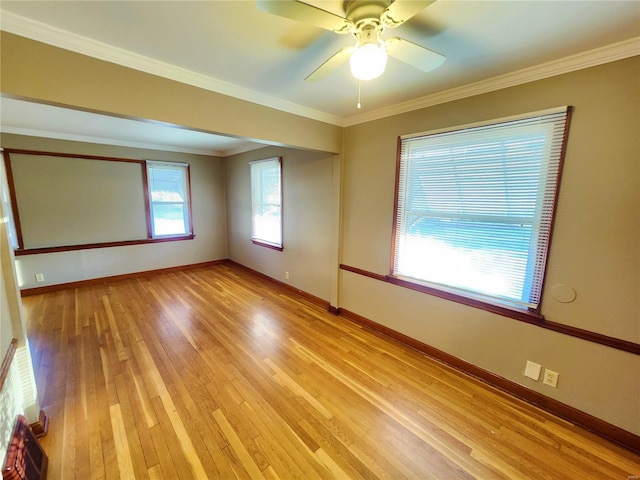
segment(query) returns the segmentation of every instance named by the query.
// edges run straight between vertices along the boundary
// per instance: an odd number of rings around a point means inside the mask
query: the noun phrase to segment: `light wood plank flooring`
[[[465,376],[417,352],[328,312],[291,293],[230,264],[49,293],[23,298],[41,403],[50,418],[49,434],[41,440],[50,460],[49,479],[235,479],[402,479],[627,479],[640,474],[640,457]]]

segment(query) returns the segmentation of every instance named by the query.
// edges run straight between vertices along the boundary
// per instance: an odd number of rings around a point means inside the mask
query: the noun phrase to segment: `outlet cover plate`
[[[542,366],[541,365],[531,361],[527,361],[525,370],[524,375],[536,381],[539,381]]]
[[[545,369],[543,381],[544,384],[550,386],[557,389],[557,385],[559,374],[558,372],[552,371],[548,369]]]

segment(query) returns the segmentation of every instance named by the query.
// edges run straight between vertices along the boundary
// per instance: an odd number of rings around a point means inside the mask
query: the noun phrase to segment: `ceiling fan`
[[[436,0],[348,0],[344,2],[346,15],[343,17],[297,0],[257,0],[257,6],[262,11],[295,20],[301,21],[340,34],[353,34],[357,40],[354,46],[345,47],[340,50],[304,79],[309,82],[319,81],[349,59],[352,74],[359,80],[370,80],[379,76],[385,71],[387,54],[426,73],[440,66],[446,60],[443,55],[399,37],[383,39],[382,34],[386,28],[396,28],[420,12]]]

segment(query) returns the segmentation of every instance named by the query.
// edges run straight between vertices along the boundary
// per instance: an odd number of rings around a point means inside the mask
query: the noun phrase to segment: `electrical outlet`
[[[538,381],[540,377],[541,369],[541,365],[531,361],[527,361],[525,369],[524,375],[536,381]]]
[[[285,274],[285,279],[288,279],[286,280],[290,279],[290,275],[288,271],[286,271]]]
[[[44,282],[44,275],[41,273],[39,273],[35,275],[35,278],[37,283]]]
[[[552,371],[548,369],[545,369],[543,381],[543,383],[550,386],[557,389],[557,385],[559,374],[558,372]]]

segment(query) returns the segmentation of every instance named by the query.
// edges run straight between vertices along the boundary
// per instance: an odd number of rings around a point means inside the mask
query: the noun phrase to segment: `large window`
[[[277,249],[282,251],[282,204],[281,171],[281,158],[277,157],[269,159],[250,162],[251,174],[252,218],[252,227],[251,238],[254,243]]]
[[[391,280],[398,279],[425,286],[427,290],[443,292],[454,298],[470,299],[511,309],[538,312],[555,207],[568,123],[569,107],[489,123],[402,137],[400,143],[394,235],[393,266]]]
[[[162,162],[147,162],[152,234],[154,238],[159,237],[182,236],[191,234],[190,204],[189,197],[189,169],[187,164]]]

